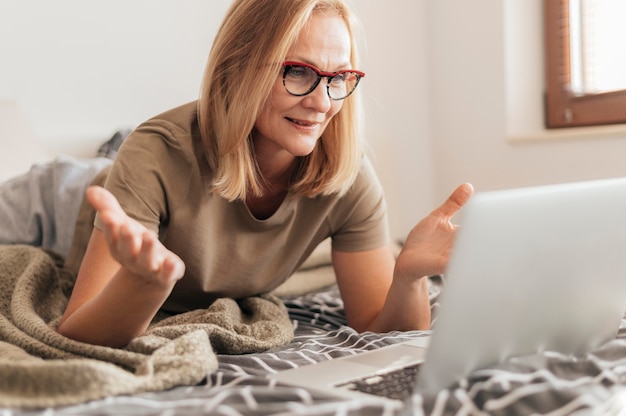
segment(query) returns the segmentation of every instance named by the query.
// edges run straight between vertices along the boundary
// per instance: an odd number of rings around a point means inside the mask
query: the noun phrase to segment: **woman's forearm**
[[[72,339],[87,343],[120,348],[125,346],[134,338],[144,333],[157,312],[173,288],[173,284],[169,288],[159,285],[151,284],[133,275],[125,268],[121,268],[102,291],[61,321],[58,330],[60,334]]]
[[[398,279],[394,279],[389,289],[385,302],[381,311],[375,319],[370,324],[367,328],[368,331],[379,332],[388,332],[394,330],[404,331],[411,330],[423,330],[430,329],[431,319],[431,314],[428,291],[428,277],[424,277],[409,283],[405,280]]]

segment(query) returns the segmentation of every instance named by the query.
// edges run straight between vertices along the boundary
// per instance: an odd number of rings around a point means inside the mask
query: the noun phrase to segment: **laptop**
[[[376,384],[386,372],[408,366],[417,367],[417,375],[412,375],[410,386],[397,395],[377,399],[398,404],[413,391],[422,394],[432,394],[452,386],[473,372],[513,357],[549,350],[578,355],[588,351],[615,337],[626,308],[626,178],[619,178],[476,193],[459,213],[459,228],[445,275],[445,282],[440,298],[440,307],[432,330],[412,340],[374,350],[278,372],[267,376],[278,382],[347,397],[374,397],[359,390],[361,385]]]

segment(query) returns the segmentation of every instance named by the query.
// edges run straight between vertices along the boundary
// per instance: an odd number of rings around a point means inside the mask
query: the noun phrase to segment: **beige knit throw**
[[[290,342],[293,338],[293,327],[285,308],[278,298],[271,296],[252,297],[245,300],[219,299],[210,308],[166,318],[152,325],[146,334],[135,339],[123,350],[80,343],[61,336],[54,329],[65,308],[73,282],[73,275],[61,267],[60,260],[38,248],[18,245],[0,245],[0,407],[37,408],[77,404],[109,396],[163,390],[182,385],[196,385],[217,368],[216,354],[238,354],[262,351]]]

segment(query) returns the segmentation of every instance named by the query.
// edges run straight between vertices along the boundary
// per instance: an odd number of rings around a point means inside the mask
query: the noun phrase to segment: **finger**
[[[139,267],[150,273],[156,273],[159,271],[164,260],[164,257],[158,249],[159,247],[156,237],[147,231],[145,231],[142,236],[141,244],[142,244],[137,260]]]
[[[127,215],[113,194],[101,187],[97,186],[93,186],[87,189],[86,194],[87,198],[90,203],[99,213],[100,217],[107,232],[111,234],[113,241],[118,239],[120,227],[126,227],[131,233],[140,234],[146,229]]]
[[[134,261],[139,254],[142,248],[142,242],[141,235],[126,224],[121,224],[119,227],[119,232],[114,240],[115,244],[114,248],[117,255],[122,263],[126,263],[128,261]]]
[[[168,285],[182,278],[184,271],[184,263],[175,255],[164,248],[153,233],[147,231],[143,233],[142,244],[142,249],[137,259],[136,265],[142,274],[151,280],[155,280],[160,284]]]
[[[90,186],[86,192],[86,196],[89,202],[96,210],[101,211],[112,211],[117,214],[124,213],[116,198],[109,191],[102,187],[98,186]]]
[[[107,190],[98,186],[92,186],[87,189],[86,194],[87,199],[92,206],[97,210],[99,214],[104,226],[112,236],[112,239],[116,240],[119,232],[119,227],[126,222],[127,217],[124,211],[119,204],[116,198]]]
[[[163,282],[168,283],[174,282],[181,279],[183,277],[185,269],[184,263],[177,257],[167,257],[163,262],[161,268],[159,272],[159,277]]]
[[[435,213],[440,215],[444,217],[451,217],[470,199],[474,192],[473,186],[469,183],[463,183],[454,190],[451,195],[447,198],[445,202],[435,210]]]

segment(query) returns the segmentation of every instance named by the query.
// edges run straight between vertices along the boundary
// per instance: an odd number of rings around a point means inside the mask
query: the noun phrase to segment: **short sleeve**
[[[174,205],[183,200],[192,167],[176,138],[178,134],[162,125],[154,125],[148,122],[140,127],[130,135],[122,145],[108,175],[105,186],[117,199],[127,215],[141,223],[149,229],[159,233],[163,224],[167,223],[170,210],[175,208]],[[95,227],[101,227],[99,216],[96,216]]]
[[[361,170],[353,185],[341,200],[329,219],[331,223],[333,248],[340,251],[363,251],[382,247],[390,241],[387,214],[387,207],[382,186],[370,161],[364,157]]]

